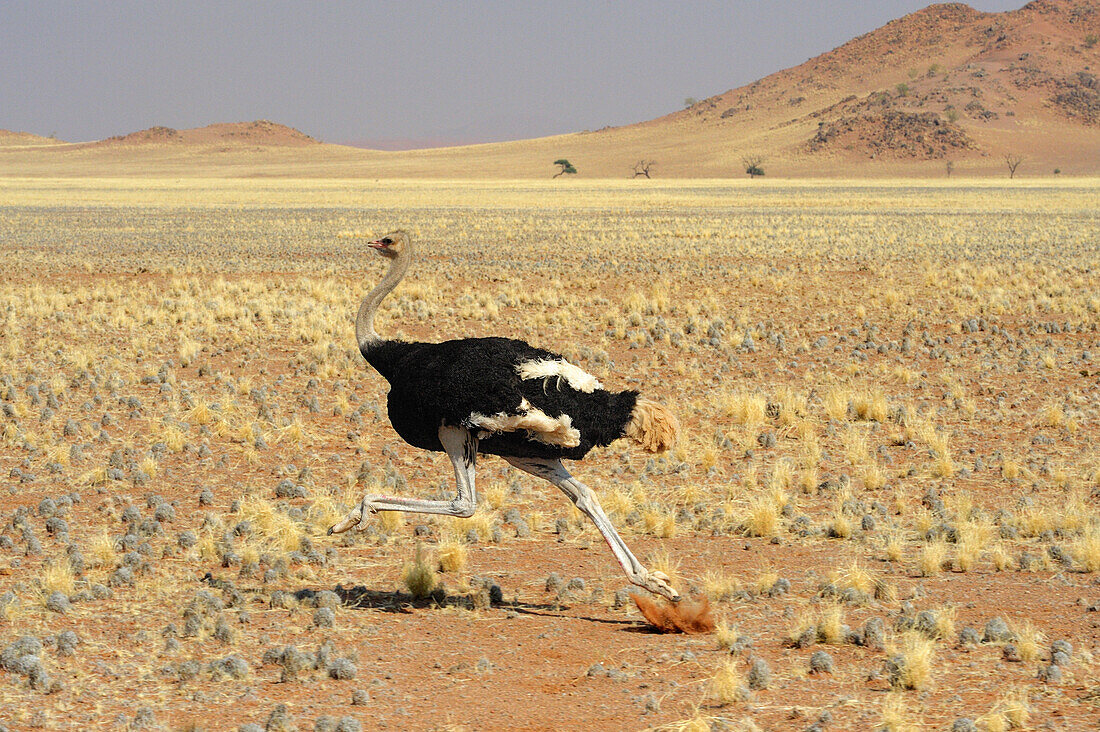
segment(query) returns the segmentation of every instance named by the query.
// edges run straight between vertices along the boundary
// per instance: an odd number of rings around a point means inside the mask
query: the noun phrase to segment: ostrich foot
[[[665,573],[658,571],[652,571],[644,570],[644,573],[637,579],[633,580],[635,584],[653,593],[661,596],[672,602],[679,602],[683,597],[671,586],[669,577]]]
[[[361,531],[365,529],[367,520],[376,510],[367,497],[364,497],[360,505],[347,514],[343,519],[328,529],[327,534],[331,535],[345,532],[354,527],[358,528]]]
[[[328,530],[328,534],[342,533],[354,527],[361,531],[366,529],[370,518],[373,514],[383,511],[393,511],[442,515],[467,518],[474,514],[476,507],[475,498],[460,491],[459,496],[452,500],[427,500],[381,495],[365,495],[362,499],[360,505],[354,509],[343,519]]]

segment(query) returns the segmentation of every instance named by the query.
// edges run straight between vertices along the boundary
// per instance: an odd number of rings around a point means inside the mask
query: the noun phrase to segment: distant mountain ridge
[[[566,157],[579,172],[569,178],[632,177],[635,162],[648,159],[654,178],[744,176],[745,159],[761,160],[768,177],[881,176],[1005,175],[1006,158],[1025,160],[1020,175],[1100,175],[1100,0],[1035,0],[1014,11],[986,14],[961,3],[935,4],[900,18],[807,61],[658,118],[628,125],[527,140],[416,150],[380,151],[325,144],[295,129],[267,121],[211,125],[189,130],[156,127],[103,141],[73,145],[0,145],[0,174],[43,175],[170,175],[506,178],[549,178],[557,169],[551,162]]]

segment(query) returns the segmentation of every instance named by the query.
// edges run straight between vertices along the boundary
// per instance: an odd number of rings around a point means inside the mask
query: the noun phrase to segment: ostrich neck
[[[383,299],[393,290],[406,274],[411,261],[411,246],[407,241],[402,251],[393,261],[384,279],[366,295],[359,308],[356,320],[356,332],[357,342],[362,352],[372,345],[376,345],[384,341],[374,329],[374,319],[378,308]]]

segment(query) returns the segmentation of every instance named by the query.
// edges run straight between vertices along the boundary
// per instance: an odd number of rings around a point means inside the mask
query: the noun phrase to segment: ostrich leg
[[[469,518],[476,510],[475,466],[478,440],[475,435],[465,428],[442,426],[439,431],[439,438],[454,467],[457,486],[457,497],[451,501],[414,499],[382,495],[365,495],[360,504],[343,519],[328,530],[329,534],[342,533],[356,525],[362,531],[366,526],[366,522],[370,515],[379,511],[398,511],[437,514]]]
[[[552,483],[564,492],[577,507],[591,519],[603,536],[631,583],[664,597],[671,601],[679,601],[682,597],[669,585],[669,579],[663,572],[647,570],[630,551],[603,510],[594,492],[570,474],[558,460],[505,457],[507,461],[516,468]]]

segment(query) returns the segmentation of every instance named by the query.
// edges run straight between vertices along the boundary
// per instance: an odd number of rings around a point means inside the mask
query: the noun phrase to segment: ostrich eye
[[[393,242],[391,238],[387,237],[382,239],[382,243],[385,245],[391,245]]]

